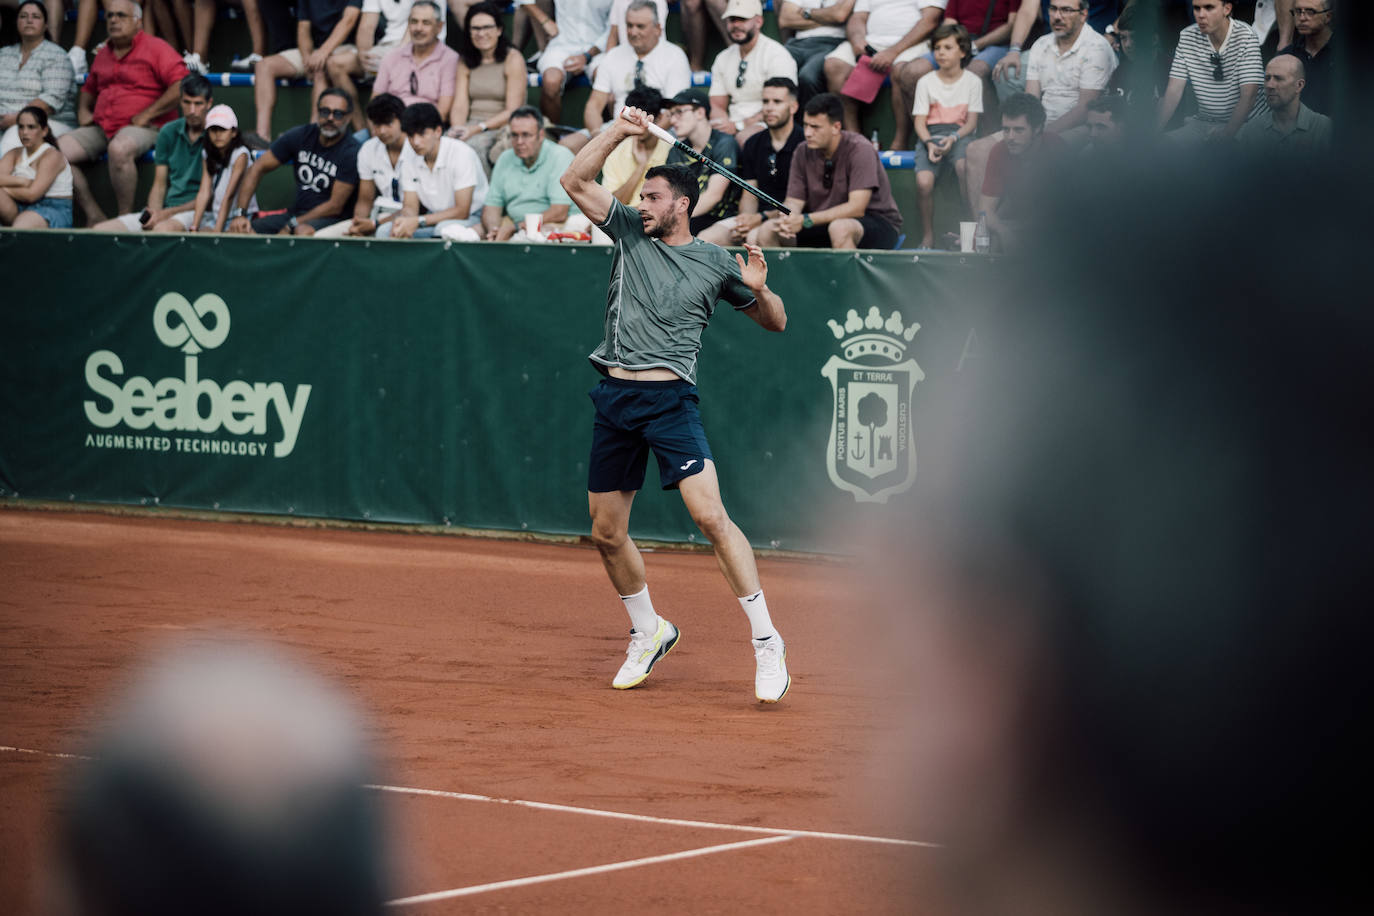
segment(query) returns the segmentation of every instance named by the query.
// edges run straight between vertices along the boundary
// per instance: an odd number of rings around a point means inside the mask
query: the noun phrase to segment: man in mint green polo
[[[213,103],[212,84],[202,75],[192,73],[182,80],[180,104],[182,117],[167,123],[158,131],[154,151],[155,173],[145,208],[131,213],[122,214],[91,227],[97,230],[115,232],[165,231],[183,231],[192,217],[202,174],[206,115]]]
[[[537,108],[524,106],[512,112],[508,122],[512,146],[499,157],[493,169],[481,217],[483,237],[489,241],[505,241],[512,237],[528,215],[539,214],[541,227],[562,224],[575,209],[571,199],[560,184],[560,179],[574,157],[572,151],[544,138],[544,120]]]

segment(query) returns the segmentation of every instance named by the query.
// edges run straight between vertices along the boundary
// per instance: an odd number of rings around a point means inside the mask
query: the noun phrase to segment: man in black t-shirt
[[[783,200],[786,194],[793,153],[804,140],[802,128],[796,117],[798,108],[797,85],[788,77],[773,77],[766,81],[762,90],[763,120],[767,130],[755,134],[746,141],[740,156],[739,175],[776,200]],[[779,214],[769,206],[765,211],[758,197],[746,193],[740,198],[738,215],[720,220],[698,233],[703,240],[723,246],[757,242],[757,230],[763,221]]]
[[[259,157],[241,183],[236,204],[229,214],[228,231],[237,233],[314,235],[315,231],[338,221],[351,212],[358,183],[357,158],[360,146],[347,129],[352,109],[351,101],[343,90],[331,87],[321,95],[317,112],[319,123],[305,124],[286,131]],[[283,213],[259,217],[245,212],[263,176],[284,164],[291,165],[296,181],[295,202]]]

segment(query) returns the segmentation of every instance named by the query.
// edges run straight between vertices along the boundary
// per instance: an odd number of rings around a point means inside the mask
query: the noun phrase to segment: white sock
[[[753,595],[738,598],[741,607],[749,618],[753,639],[760,639],[775,636],[776,632],[770,617],[765,597],[761,589]]]
[[[633,628],[638,632],[651,635],[656,632],[658,625],[658,616],[653,606],[647,585],[638,592],[629,596],[620,596],[631,619]]]

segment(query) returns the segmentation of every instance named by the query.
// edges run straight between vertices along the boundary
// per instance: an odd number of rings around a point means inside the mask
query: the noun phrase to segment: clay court
[[[939,837],[912,836],[913,802],[904,791],[900,651],[872,644],[855,595],[857,571],[830,560],[762,558],[760,572],[786,641],[794,685],[782,704],[756,703],[748,629],[709,552],[656,551],[647,557],[656,603],[683,630],[682,642],[639,690],[614,691],[608,683],[623,657],[627,625],[593,548],[524,541],[11,508],[0,512],[0,627],[4,634],[0,708],[0,911],[17,914],[40,912],[56,782],[104,699],[162,645],[228,631],[271,641],[343,686],[368,712],[381,758],[394,864],[394,913],[601,913],[631,909],[670,913],[940,913],[932,875]]]

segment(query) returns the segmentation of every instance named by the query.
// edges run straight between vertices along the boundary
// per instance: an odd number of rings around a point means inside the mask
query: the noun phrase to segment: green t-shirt
[[[606,221],[600,226],[615,242],[602,343],[588,357],[603,374],[608,366],[630,369],[668,368],[693,385],[701,336],[719,300],[724,299],[740,311],[755,304],[755,297],[742,280],[738,263],[727,250],[695,238],[681,246],[670,246],[645,234],[639,212],[615,200]]]
[[[511,148],[502,153],[493,169],[484,205],[499,207],[518,225],[527,214],[542,214],[552,205],[573,203],[559,181],[574,157],[572,150],[544,139],[534,165],[528,168]],[[578,212],[575,206],[570,206],[570,213]]]
[[[156,140],[154,157],[156,165],[168,166],[168,183],[163,206],[171,207],[194,201],[197,193],[202,175],[205,132],[193,143],[187,138],[185,118],[178,118],[160,128]]]

